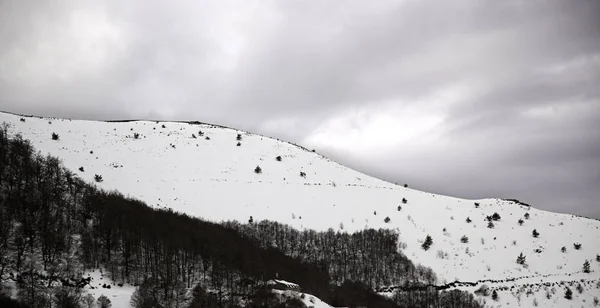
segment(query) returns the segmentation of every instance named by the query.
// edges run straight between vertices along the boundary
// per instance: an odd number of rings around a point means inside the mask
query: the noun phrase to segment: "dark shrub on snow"
[[[422,248],[427,251],[431,246],[433,242],[432,237],[429,235],[427,235],[425,240],[422,245]]]

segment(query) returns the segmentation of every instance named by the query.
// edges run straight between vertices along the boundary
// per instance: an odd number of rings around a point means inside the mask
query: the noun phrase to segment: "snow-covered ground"
[[[285,142],[237,130],[213,126],[182,123],[141,121],[129,122],[103,122],[25,117],[23,123],[17,115],[0,113],[0,122],[10,123],[10,132],[20,133],[44,154],[50,154],[61,158],[66,166],[88,182],[93,182],[95,173],[103,176],[103,182],[97,184],[100,188],[115,190],[142,200],[153,207],[165,207],[215,221],[236,219],[245,223],[252,216],[255,221],[267,219],[289,224],[297,228],[324,230],[331,228],[350,232],[367,228],[390,228],[399,231],[405,254],[416,262],[433,268],[442,283],[454,281],[501,280],[517,277],[527,277],[541,281],[556,280],[570,280],[571,275],[581,275],[585,281],[600,279],[600,263],[595,260],[600,251],[600,221],[544,211],[497,199],[467,200],[418,191],[376,179],[338,164],[318,154]],[[494,228],[488,228],[485,217],[498,212],[502,219],[494,222]],[[428,251],[421,250],[421,243],[429,233],[434,243]],[[514,261],[521,252],[526,256],[527,269]],[[592,273],[581,274],[583,262],[590,259]],[[50,137],[53,131],[61,136],[57,142]],[[468,236],[468,243],[461,243],[461,236]],[[535,228],[540,234],[538,238],[531,236]],[[262,173],[254,173],[255,166],[260,166]],[[574,242],[582,245],[580,250],[574,249]],[[237,133],[243,135],[238,147]],[[521,218],[525,221],[522,227],[516,222]],[[528,212],[530,219],[523,218]],[[560,251],[565,245],[566,253]],[[137,140],[134,133],[140,134]]]
[[[84,289],[84,293],[92,294],[96,300],[103,295],[107,297],[111,301],[112,307],[121,308],[131,307],[130,302],[131,297],[136,288],[137,287],[127,284],[120,286],[115,283],[107,276],[99,270],[94,270],[84,275],[84,278],[90,277],[92,282]],[[333,308],[314,295],[297,291],[285,291],[275,290],[273,291],[283,298],[299,298],[307,307],[320,308]],[[103,287],[103,285],[110,285],[110,288]],[[288,282],[282,281],[280,281],[286,283]],[[290,283],[292,285],[298,285]]]
[[[109,277],[104,275],[100,270],[96,270],[84,275],[84,278],[91,277],[91,283],[85,288],[85,292],[93,295],[96,300],[103,295],[107,297],[111,301],[112,307],[118,308],[123,307],[130,307],[130,300],[132,295],[136,288],[134,286],[127,284],[119,286],[112,281]],[[110,285],[110,289],[102,287],[105,285]]]
[[[558,283],[546,286],[542,283],[538,283],[531,285],[516,284],[511,290],[512,285],[509,285],[509,289],[505,290],[497,290],[499,298],[495,301],[490,297],[486,298],[486,307],[527,307],[562,308],[597,307],[598,305],[594,303],[594,298],[600,298],[600,290],[598,287],[598,280],[594,281],[586,280],[582,282],[578,280],[566,280],[569,282],[563,285]],[[572,299],[566,299],[564,295],[567,287],[572,291]],[[582,294],[577,290],[577,286],[581,284]]]
[[[288,298],[298,298],[303,302],[306,307],[319,308],[331,308],[333,307],[324,302],[320,299],[310,294],[301,292],[288,290],[289,291],[273,290],[274,293],[278,294],[283,297]]]

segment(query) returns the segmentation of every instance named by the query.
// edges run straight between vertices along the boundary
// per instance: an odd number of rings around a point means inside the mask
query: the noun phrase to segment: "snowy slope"
[[[237,130],[213,126],[182,123],[141,121],[129,122],[101,122],[25,117],[23,123],[17,115],[0,113],[0,121],[10,124],[10,132],[23,134],[39,151],[60,157],[66,166],[88,181],[93,182],[94,174],[101,174],[104,180],[99,186],[106,189],[115,189],[125,194],[138,198],[155,207],[170,207],[175,210],[216,221],[236,219],[245,222],[252,216],[255,221],[266,219],[287,223],[295,227],[321,230],[342,228],[349,232],[366,228],[392,228],[398,230],[405,254],[416,262],[433,268],[442,283],[446,281],[475,281],[485,279],[501,280],[517,277],[536,279],[570,280],[570,275],[580,273],[585,260],[590,260],[592,273],[583,275],[589,281],[600,279],[600,262],[594,261],[600,252],[600,221],[544,211],[497,199],[467,200],[432,194],[398,186],[354,171],[317,154],[291,144]],[[496,212],[502,216],[493,229],[487,228],[485,217]],[[428,233],[434,238],[430,251],[421,250],[421,244]],[[527,257],[528,269],[515,263],[516,256],[522,252]],[[516,222],[528,212],[530,217],[521,227]],[[50,137],[53,131],[61,136],[57,142]],[[242,134],[241,146],[237,146],[236,134]],[[574,242],[582,243],[582,250],[573,249]],[[533,228],[540,232],[539,239],[532,236]],[[469,237],[469,243],[460,243],[463,235]],[[263,172],[257,175],[254,170],[258,164]],[[567,252],[561,253],[561,246],[566,246]],[[400,202],[404,197],[408,200],[407,205]],[[134,133],[140,133],[139,140],[133,137]],[[391,218],[389,223],[383,222],[386,217]],[[535,253],[533,249],[541,249],[542,253]],[[306,177],[299,176],[301,171],[306,173]],[[282,161],[274,159],[280,154]],[[477,209],[473,202],[481,203]],[[464,222],[468,216],[472,223]],[[77,171],[84,166],[84,172]]]

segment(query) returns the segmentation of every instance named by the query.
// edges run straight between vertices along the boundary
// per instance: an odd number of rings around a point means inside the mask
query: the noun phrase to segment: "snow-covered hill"
[[[165,207],[215,221],[236,219],[245,222],[252,216],[255,221],[266,219],[286,223],[298,228],[325,230],[329,228],[353,231],[368,228],[390,228],[399,231],[404,253],[414,261],[433,268],[441,282],[461,281],[497,280],[506,285],[517,284],[506,279],[521,278],[543,283],[547,281],[570,281],[575,276],[593,285],[600,277],[600,262],[595,260],[600,251],[600,221],[568,215],[553,213],[498,199],[468,200],[422,192],[376,179],[338,164],[316,153],[294,145],[266,137],[232,129],[202,124],[142,121],[124,122],[105,122],[25,117],[0,112],[0,122],[9,123],[9,132],[22,134],[38,150],[61,158],[66,166],[91,183],[96,173],[104,179],[98,186],[119,191],[142,200],[155,207]],[[428,234],[434,239],[430,250],[424,251],[420,245]],[[485,217],[496,213],[501,216],[490,229]],[[585,301],[591,305],[593,295],[600,295],[600,289],[591,288]],[[514,261],[521,252],[525,255],[528,267],[521,266]],[[591,261],[591,274],[581,274],[583,262]],[[565,307],[561,302],[553,303],[549,301],[545,307]],[[531,236],[534,228],[540,233],[538,239]],[[52,140],[52,133],[59,134],[59,140]],[[574,243],[581,243],[581,250],[574,249]],[[460,242],[463,236],[468,237],[468,243]],[[520,218],[524,221],[522,227],[517,223]],[[259,165],[262,173],[254,172]]]

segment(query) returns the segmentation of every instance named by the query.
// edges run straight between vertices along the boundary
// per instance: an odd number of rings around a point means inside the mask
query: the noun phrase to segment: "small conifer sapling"
[[[590,273],[591,269],[590,271],[590,262],[587,260],[586,260],[583,265],[583,272],[586,273]]]
[[[495,289],[492,293],[492,300],[497,301],[498,301],[499,297],[497,292]]]
[[[433,242],[433,241],[430,235],[427,235],[425,240],[422,245],[422,248],[427,251],[431,246]]]
[[[564,297],[569,300],[573,299],[572,298],[572,293],[571,289],[567,287],[565,292],[565,296]]]

